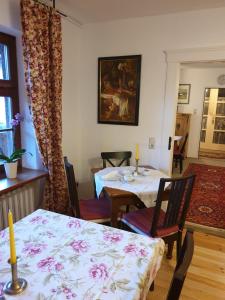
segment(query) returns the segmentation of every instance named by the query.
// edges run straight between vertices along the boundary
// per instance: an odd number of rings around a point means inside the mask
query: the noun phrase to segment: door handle
[[[169,136],[168,143],[168,150],[171,150],[171,146],[172,138],[173,137]]]

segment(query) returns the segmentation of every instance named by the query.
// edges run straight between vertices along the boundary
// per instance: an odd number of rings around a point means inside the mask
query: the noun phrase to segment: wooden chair
[[[110,166],[115,167],[120,167],[124,162],[126,166],[130,166],[130,159],[132,155],[132,152],[130,151],[124,151],[122,152],[101,152],[101,157],[103,160],[103,168],[106,168],[107,162],[108,162]],[[116,164],[113,162],[111,161],[113,160],[118,160],[120,161]]]
[[[79,200],[78,197],[77,185],[76,183],[73,165],[69,163],[67,157],[64,157],[64,163],[66,174],[68,188],[70,205],[74,217],[80,218],[85,220],[92,221],[98,223],[105,223],[111,221],[111,214],[110,203],[108,199],[102,198],[98,199],[94,198],[95,199]]]
[[[188,132],[185,137],[184,141],[181,145],[181,147],[175,148],[174,147],[173,160],[175,162],[175,166],[176,168],[179,161],[180,173],[182,173],[183,169],[183,165],[184,155],[185,147],[187,142],[188,136]]]
[[[174,241],[177,243],[177,260],[180,254],[182,238],[182,233],[189,205],[195,177],[195,175],[179,178],[161,178],[160,181],[155,207],[146,208],[131,212],[124,215],[121,221],[127,226],[135,232],[152,237],[162,237],[168,246],[167,258],[172,258],[172,253]],[[168,204],[165,212],[161,209],[166,183],[170,183],[170,188],[168,194]]]
[[[189,231],[188,230],[185,236],[184,242],[182,246],[181,253],[176,266],[167,296],[166,300],[179,300],[179,299],[185,278],[193,256],[194,248],[193,232]]]

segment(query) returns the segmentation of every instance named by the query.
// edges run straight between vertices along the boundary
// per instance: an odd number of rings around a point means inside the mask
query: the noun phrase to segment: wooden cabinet
[[[183,140],[182,138],[181,143],[183,142],[187,133],[189,134],[190,122],[191,114],[181,113],[177,113],[176,117],[176,121],[175,134],[177,136],[183,136]],[[188,139],[187,141],[184,154],[186,156],[188,145]]]

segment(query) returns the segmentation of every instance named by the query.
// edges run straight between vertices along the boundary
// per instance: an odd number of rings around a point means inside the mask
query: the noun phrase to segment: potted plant
[[[22,157],[26,152],[26,150],[24,149],[17,149],[9,156],[3,155],[5,154],[0,154],[0,159],[4,161],[4,166],[7,178],[16,178],[17,174],[17,168],[18,160],[22,158]]]

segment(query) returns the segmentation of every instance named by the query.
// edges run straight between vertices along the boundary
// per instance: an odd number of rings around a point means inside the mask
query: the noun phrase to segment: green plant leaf
[[[1,159],[8,163],[17,161],[17,160],[21,159],[23,155],[27,153],[31,155],[32,156],[33,156],[32,153],[26,151],[26,149],[18,149],[14,151],[9,157],[3,154],[0,154],[0,159]]]
[[[19,149],[15,150],[11,155],[10,158],[11,163],[12,162],[22,158],[22,156],[26,153],[26,149]]]
[[[0,154],[0,159],[6,161],[6,162],[10,162],[10,158],[4,155],[5,154]]]

